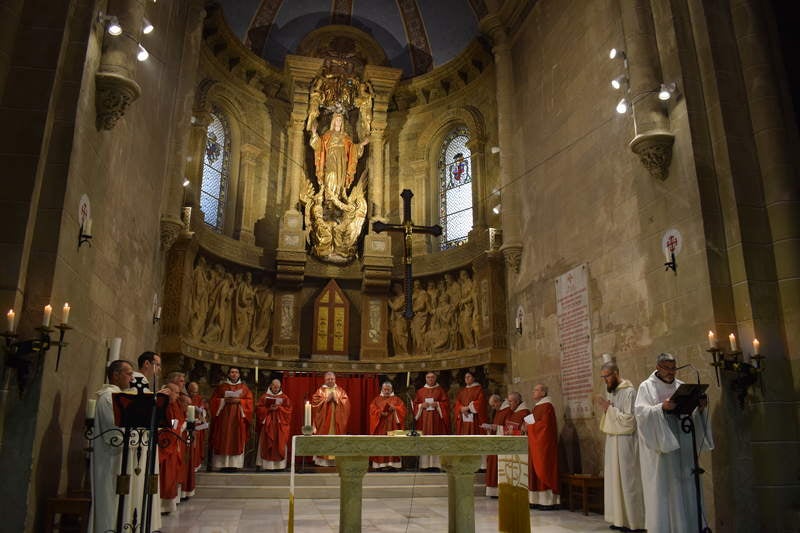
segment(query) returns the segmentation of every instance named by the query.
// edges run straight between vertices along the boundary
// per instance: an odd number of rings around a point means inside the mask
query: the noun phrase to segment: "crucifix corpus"
[[[387,231],[402,232],[404,235],[404,271],[405,307],[404,317],[409,320],[413,317],[412,300],[412,235],[415,233],[427,234],[438,236],[442,235],[442,227],[438,224],[430,226],[424,226],[414,225],[411,216],[411,199],[414,196],[410,189],[405,189],[400,193],[403,200],[403,219],[401,224],[388,224],[378,221],[373,222],[372,228],[375,233],[380,233]]]

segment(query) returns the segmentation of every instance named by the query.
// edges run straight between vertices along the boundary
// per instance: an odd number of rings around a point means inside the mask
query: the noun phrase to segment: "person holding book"
[[[325,382],[316,390],[311,399],[314,434],[323,435],[346,435],[350,409],[350,403],[349,398],[345,390],[336,384],[336,375],[332,372],[326,372],[325,377]],[[314,456],[314,463],[319,466],[335,466],[334,456]]]
[[[450,435],[449,400],[447,393],[437,381],[437,375],[432,372],[428,372],[425,377],[426,381],[425,385],[417,390],[413,406],[416,423],[416,429],[420,430],[424,435]],[[419,460],[419,469],[438,472],[441,468],[441,461],[439,455],[420,455]]]
[[[290,426],[293,409],[289,398],[282,390],[282,385],[280,379],[273,379],[268,389],[259,399],[256,410],[258,445],[258,454],[256,460],[256,466],[264,470],[282,470],[286,468],[287,462],[287,449],[290,436]]]
[[[405,404],[402,399],[394,395],[392,383],[386,381],[382,385],[380,394],[372,400],[369,410],[370,435],[386,435],[393,430],[403,429],[404,422],[407,411]],[[389,471],[398,470],[402,467],[401,457],[383,457],[377,456],[370,458],[373,469]]]
[[[254,409],[253,395],[249,388],[241,381],[239,368],[231,367],[226,380],[217,386],[212,396],[210,404],[212,418],[211,423],[212,467],[216,469],[241,469],[244,464],[244,453],[248,435],[248,428],[252,421]]]

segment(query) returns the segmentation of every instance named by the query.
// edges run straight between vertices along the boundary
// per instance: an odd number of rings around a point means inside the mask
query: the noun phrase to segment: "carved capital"
[[[125,113],[130,103],[137,99],[141,93],[141,87],[133,80],[118,74],[103,72],[98,72],[95,77],[96,93],[96,126],[98,130],[112,130],[117,122]]]
[[[185,230],[185,226],[182,220],[169,216],[163,216],[160,222],[160,238],[163,251],[168,251],[176,241],[181,232]]]
[[[672,149],[674,142],[674,134],[666,131],[652,131],[637,135],[629,144],[630,149],[639,157],[642,164],[655,179],[665,180],[667,176],[672,156]]]
[[[503,254],[505,261],[507,267],[513,269],[515,273],[519,273],[522,247],[521,245],[503,245],[500,250]]]

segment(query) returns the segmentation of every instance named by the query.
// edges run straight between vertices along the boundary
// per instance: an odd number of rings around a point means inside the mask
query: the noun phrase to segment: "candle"
[[[196,412],[196,408],[194,405],[191,405],[187,406],[187,421],[190,422],[194,422],[196,418],[195,419]]]
[[[84,223],[83,234],[86,236],[90,236],[92,235],[91,231],[92,229],[92,220],[91,218],[87,218]]]
[[[738,351],[738,347],[735,336],[732,332],[729,336],[730,346],[732,352],[734,352]]]
[[[96,399],[89,399],[87,400],[85,416],[88,419],[95,419],[96,403]]]
[[[713,331],[709,330],[708,334],[708,338],[709,348],[717,348],[717,341],[715,333]]]
[[[14,332],[15,324],[15,313],[13,309],[10,309],[7,314],[8,328],[7,332],[12,333]]]
[[[664,250],[666,262],[671,262],[671,255],[670,251],[668,247],[665,247]]]
[[[61,324],[65,326],[68,322],[69,315],[70,311],[70,306],[67,301],[64,305],[62,311],[62,319]]]
[[[110,363],[119,359],[122,339],[118,337],[111,339],[109,350],[109,354],[108,361]]]
[[[44,312],[42,325],[45,327],[49,327],[50,325],[52,310],[52,306],[48,304],[44,308]]]
[[[155,316],[156,319],[160,319],[161,317],[162,307],[158,305]]]
[[[407,373],[406,388],[409,388],[410,384],[410,372]]]
[[[757,338],[755,339],[754,339],[752,343],[753,345],[753,354],[756,355],[760,355],[760,343]]]
[[[255,370],[255,383],[258,384],[259,380],[259,372],[258,361],[256,361]]]
[[[304,421],[304,425],[306,426],[310,426],[311,424],[311,405],[309,401],[306,401],[305,404]]]

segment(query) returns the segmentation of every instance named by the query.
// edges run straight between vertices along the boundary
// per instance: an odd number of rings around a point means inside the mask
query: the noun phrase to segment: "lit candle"
[[[760,343],[758,339],[754,339],[752,343],[753,345],[753,354],[756,355],[760,355]]]
[[[709,348],[717,348],[717,339],[715,334],[713,331],[709,330],[708,334],[708,338]]]
[[[309,401],[306,401],[305,404],[304,421],[304,425],[306,426],[310,426],[311,424],[311,405]]]
[[[52,310],[52,306],[48,304],[44,308],[44,312],[42,325],[45,327],[49,327],[50,326]]]
[[[89,399],[87,400],[85,416],[88,419],[95,419],[96,403],[96,399]]]
[[[65,325],[69,322],[68,321],[70,310],[71,309],[69,304],[65,303],[62,310],[62,319],[61,324]]]
[[[196,408],[194,405],[191,405],[187,406],[187,421],[190,422],[194,422],[196,418],[195,419],[196,413]]]
[[[730,346],[732,352],[734,352],[738,351],[738,347],[735,335],[732,332],[729,336]]]
[[[156,319],[160,319],[161,317],[162,307],[158,305],[155,316]]]
[[[258,384],[259,380],[259,372],[258,361],[256,361],[255,370],[255,383]]]
[[[119,359],[122,339],[118,337],[111,339],[109,351],[108,364]]]
[[[10,309],[7,314],[8,328],[7,332],[12,333],[14,332],[15,324],[15,313],[13,309]]]

